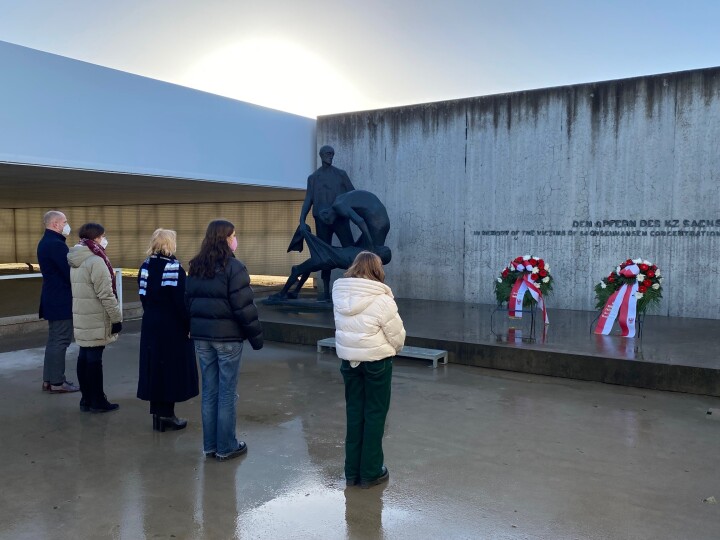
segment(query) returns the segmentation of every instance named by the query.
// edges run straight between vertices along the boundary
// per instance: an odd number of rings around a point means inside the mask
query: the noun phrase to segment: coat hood
[[[79,245],[75,245],[69,249],[69,252],[67,256],[68,261],[71,267],[75,268],[79,268],[85,260],[89,258],[94,255],[87,246]]]
[[[363,278],[343,278],[336,280],[333,286],[333,299],[334,309],[343,315],[350,316],[358,314],[362,312],[379,296],[388,295],[392,298],[392,293],[390,288],[383,283],[376,281]]]

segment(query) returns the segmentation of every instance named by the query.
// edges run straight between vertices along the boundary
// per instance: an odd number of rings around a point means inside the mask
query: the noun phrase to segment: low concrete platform
[[[597,336],[590,331],[595,312],[549,309],[550,326],[537,323],[535,339],[530,341],[529,317],[512,321],[502,312],[495,314],[494,329],[491,325],[491,315],[495,307],[490,305],[399,299],[397,303],[407,331],[406,343],[411,346],[448,350],[452,363],[645,388],[720,396],[720,320],[715,320],[646,316],[643,340],[615,336]],[[313,346],[318,340],[334,335],[334,322],[332,311],[304,311],[272,306],[258,305],[267,337],[274,340]]]
[[[152,539],[370,539],[389,538],[601,540],[628,539],[716,539],[720,524],[720,505],[702,501],[711,497],[720,500],[720,470],[717,465],[720,424],[705,412],[720,407],[719,398],[644,390],[454,365],[433,370],[412,360],[394,361],[392,399],[384,447],[390,483],[367,490],[343,487],[344,397],[338,359],[333,355],[317,355],[313,347],[268,343],[262,351],[245,350],[239,382],[238,430],[250,449],[244,458],[220,463],[201,457],[200,398],[177,405],[178,414],[190,420],[186,431],[153,433],[147,403],[135,399],[138,365],[139,323],[130,321],[118,342],[108,347],[105,357],[106,391],[122,408],[101,416],[78,411],[78,394],[50,395],[41,392],[43,332],[1,339],[0,363],[0,423],[3,432],[0,447],[0,540]],[[74,346],[68,356],[68,376],[74,378]]]

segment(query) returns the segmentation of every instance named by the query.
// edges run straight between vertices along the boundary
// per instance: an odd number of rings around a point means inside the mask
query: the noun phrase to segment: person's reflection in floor
[[[382,518],[383,506],[383,493],[388,484],[384,483],[366,490],[355,487],[345,488],[345,516],[347,529],[346,538],[383,538]]]

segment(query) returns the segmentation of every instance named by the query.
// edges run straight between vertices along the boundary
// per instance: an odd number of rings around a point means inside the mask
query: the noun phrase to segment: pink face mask
[[[233,237],[229,244],[230,246],[231,251],[234,252],[236,251],[238,244],[238,242],[237,237]]]

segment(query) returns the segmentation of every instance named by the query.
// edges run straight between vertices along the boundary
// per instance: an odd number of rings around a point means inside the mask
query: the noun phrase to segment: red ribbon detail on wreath
[[[542,311],[544,324],[549,324],[549,320],[545,304],[539,287],[531,281],[528,274],[524,274],[523,276],[518,278],[512,287],[508,304],[508,312],[510,317],[515,318],[521,318],[523,301],[526,292],[529,292]]]
[[[624,284],[610,296],[602,310],[599,320],[594,331],[597,334],[608,335],[611,331],[615,321],[617,318],[621,329],[621,337],[634,337],[636,332],[637,302],[636,292],[638,291],[639,285],[636,280],[631,286]],[[623,268],[620,273],[625,277],[630,278],[638,275],[640,272],[638,265],[634,264]]]

